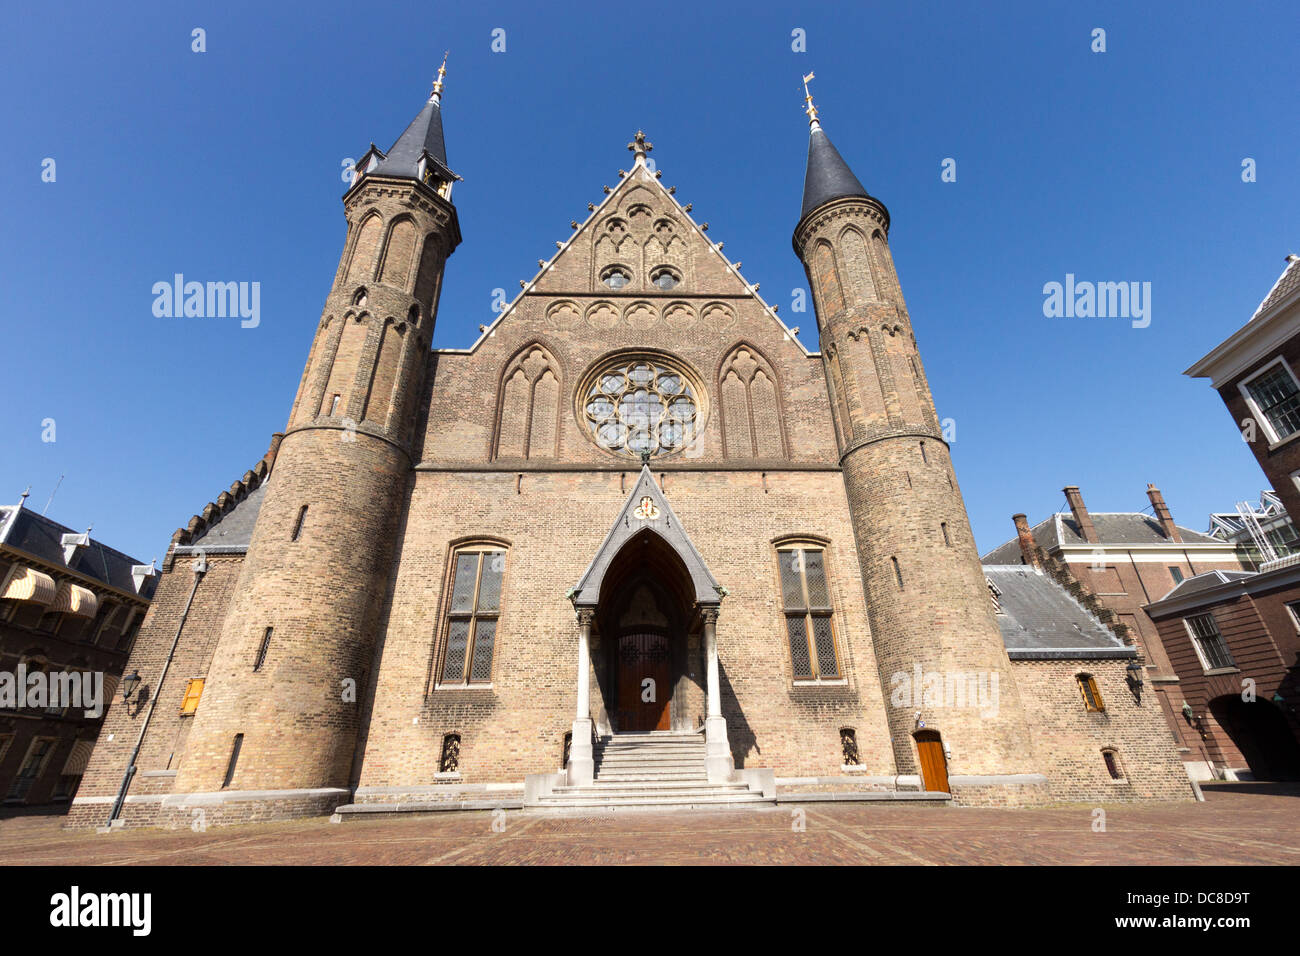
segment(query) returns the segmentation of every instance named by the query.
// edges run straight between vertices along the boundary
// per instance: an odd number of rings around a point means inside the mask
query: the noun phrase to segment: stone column
[[[595,611],[590,608],[582,608],[577,610],[578,632],[578,682],[576,715],[573,723],[567,772],[569,786],[590,785],[594,779],[594,760],[591,742],[592,726],[590,715],[590,634]]]
[[[706,745],[706,768],[709,782],[729,782],[734,774],[734,763],[728,740],[726,721],[721,712],[721,699],[716,634],[718,607],[705,607],[702,611],[706,652],[707,690]]]

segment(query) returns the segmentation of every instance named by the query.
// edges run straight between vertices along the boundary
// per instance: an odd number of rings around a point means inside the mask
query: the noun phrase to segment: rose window
[[[615,453],[636,458],[678,452],[688,447],[696,435],[700,414],[696,390],[682,372],[657,359],[622,359],[599,373],[586,390],[581,412],[592,438],[600,447]]]

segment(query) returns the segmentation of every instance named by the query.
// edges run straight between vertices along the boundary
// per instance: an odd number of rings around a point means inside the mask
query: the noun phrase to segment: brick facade
[[[277,450],[245,558],[210,559],[181,641],[186,674],[203,666],[208,682],[196,716],[151,724],[140,770],[176,770],[175,778],[153,777],[127,822],[183,825],[179,810],[218,801],[217,823],[262,813],[298,814],[333,787],[360,801],[394,801],[438,786],[480,788],[559,770],[577,696],[577,622],[566,595],[585,572],[636,482],[641,461],[598,437],[587,402],[598,373],[624,362],[654,362],[691,387],[695,417],[683,440],[650,460],[653,477],[723,594],[716,627],[723,717],[736,768],[770,768],[780,777],[840,777],[845,761],[840,732],[855,730],[860,772],[879,781],[917,775],[914,709],[889,706],[889,681],[912,666],[999,674],[1003,690],[998,715],[948,711],[932,719],[953,752],[948,768],[959,801],[1018,804],[1054,798],[1017,687],[1017,671],[1007,657],[885,240],[882,209],[864,201],[828,206],[803,222],[795,244],[807,251],[824,351],[810,354],[640,159],[619,184],[471,348],[428,351],[443,267],[460,236],[444,192],[376,174],[359,179],[345,198],[349,235],[283,440]],[[824,552],[835,674],[810,680],[795,676],[777,550],[794,542]],[[693,731],[705,720],[705,653],[699,614],[649,562],[655,614],[672,621],[672,727]],[[500,588],[484,624],[474,597],[464,619],[493,642],[480,680],[450,679],[454,628],[460,548],[497,555]],[[591,707],[596,726],[617,730],[616,618],[597,612],[591,643]],[[178,559],[138,646],[143,675],[167,651],[194,574]],[[102,807],[127,756],[118,748],[98,753],[85,807]],[[448,734],[460,740],[454,773],[441,767]],[[1136,755],[1143,724],[1132,720],[1120,735]],[[845,279],[814,256],[835,248]],[[244,735],[234,776],[227,781],[234,735]],[[268,626],[273,628],[263,668],[253,667]],[[124,740],[135,718],[109,713]],[[609,593],[600,603],[628,607],[631,594]],[[1144,781],[1134,796],[1173,796]],[[180,679],[164,684],[170,715]],[[613,269],[628,279],[618,288],[606,281]],[[339,691],[355,680],[355,700]]]

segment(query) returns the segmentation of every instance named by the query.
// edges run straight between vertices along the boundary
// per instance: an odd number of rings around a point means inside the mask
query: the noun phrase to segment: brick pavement
[[[1241,785],[1206,792],[1206,803],[1106,807],[1106,833],[1092,832],[1092,806],[1033,809],[934,808],[844,804],[676,814],[634,812],[594,817],[506,812],[504,832],[494,832],[492,812],[466,812],[335,825],[321,819],[188,831],[130,830],[107,836],[60,829],[62,817],[20,817],[0,820],[0,865],[175,864],[629,864],[1234,864],[1300,864],[1300,786]],[[805,811],[806,831],[794,830],[795,809]]]

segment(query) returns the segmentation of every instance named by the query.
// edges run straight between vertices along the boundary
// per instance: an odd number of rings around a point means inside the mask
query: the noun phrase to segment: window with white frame
[[[1185,622],[1198,655],[1205,670],[1235,667],[1235,663],[1212,615],[1208,613],[1185,618]]]
[[[1254,409],[1264,420],[1265,425],[1274,441],[1279,441],[1300,431],[1300,387],[1288,366],[1280,360],[1259,374],[1241,385]]]
[[[1297,630],[1300,631],[1300,601],[1287,602],[1286,607],[1290,615],[1292,621]]]

